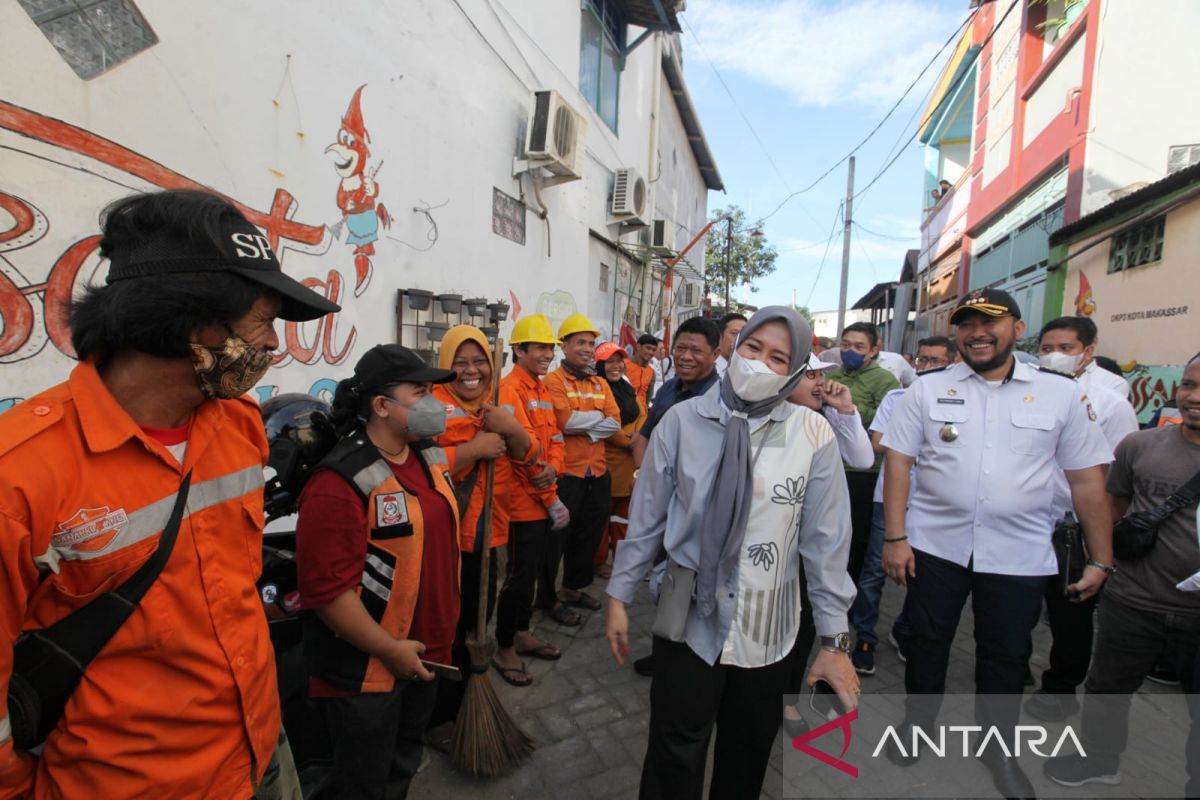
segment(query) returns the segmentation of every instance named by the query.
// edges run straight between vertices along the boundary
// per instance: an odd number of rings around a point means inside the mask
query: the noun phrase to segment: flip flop
[[[561,603],[556,605],[548,612],[550,617],[558,623],[569,626],[577,626],[582,625],[583,619],[580,615],[572,611],[564,604]]]
[[[524,688],[530,686],[533,682],[531,677],[527,673],[523,662],[521,667],[515,668],[508,668],[504,667],[493,658],[490,662],[492,667],[497,671],[502,679],[507,683],[512,686]],[[516,679],[509,676],[510,673],[517,673],[525,675],[525,680]]]
[[[540,660],[551,661],[557,661],[562,657],[562,653],[560,649],[548,643],[544,643],[534,648],[523,650],[516,650],[517,655],[526,656]]]
[[[572,606],[592,611],[598,611],[602,608],[601,603],[580,590],[574,598],[570,598],[559,596],[560,602],[568,606]]]

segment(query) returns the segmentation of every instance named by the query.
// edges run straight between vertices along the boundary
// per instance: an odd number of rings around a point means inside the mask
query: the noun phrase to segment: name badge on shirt
[[[941,397],[937,398],[937,403],[942,404],[962,405],[965,404],[965,399],[959,398],[944,398]]]

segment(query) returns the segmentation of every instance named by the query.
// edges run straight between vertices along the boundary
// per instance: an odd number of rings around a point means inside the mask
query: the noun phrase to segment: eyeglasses
[[[805,370],[805,377],[810,380],[819,380],[822,376],[822,371],[813,369]]]
[[[932,367],[943,366],[949,363],[948,359],[936,357],[927,357],[919,356],[914,359],[914,365],[918,367],[928,366]]]

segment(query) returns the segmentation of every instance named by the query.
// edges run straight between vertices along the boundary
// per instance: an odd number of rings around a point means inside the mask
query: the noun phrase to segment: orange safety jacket
[[[560,367],[546,376],[544,383],[551,397],[559,429],[564,430],[573,412],[599,411],[619,423],[619,408],[605,380],[597,375],[578,381],[564,369]],[[589,436],[564,433],[565,441],[565,473],[576,477],[601,476],[607,472],[604,440],[593,442]]]
[[[482,416],[470,412],[442,385],[434,385],[433,395],[446,406],[447,428],[445,433],[437,438],[437,442],[445,449],[447,460],[456,487],[464,486],[472,474],[476,475],[468,504],[459,527],[459,547],[464,552],[474,552],[476,536],[486,494],[485,461],[477,461],[461,474],[457,468],[457,447],[470,441],[485,428]],[[541,447],[531,433],[531,448],[521,462],[515,462],[507,455],[495,460],[495,473],[490,547],[498,547],[507,544],[511,495],[515,481],[514,471],[534,465],[541,456]],[[530,424],[518,397],[501,383],[499,407],[510,412],[528,433]]]
[[[648,365],[643,367],[631,358],[626,358],[626,375],[629,382],[634,388],[643,405],[649,405],[649,390],[655,376],[653,368]]]
[[[501,392],[511,391],[516,405],[524,409],[527,431],[540,448],[539,460],[549,464],[560,476],[564,470],[564,437],[559,429],[550,394],[539,377],[516,365],[501,381]],[[512,522],[538,521],[548,518],[547,510],[558,500],[555,485],[541,489],[534,487],[530,479],[541,470],[536,464],[526,470],[517,470],[517,481],[510,494],[509,503],[510,518]]]
[[[1156,427],[1163,427],[1169,425],[1180,425],[1184,422],[1177,406],[1171,405],[1167,405],[1162,408]]]
[[[333,470],[349,483],[364,500],[368,527],[367,555],[362,577],[355,591],[373,620],[396,640],[408,638],[420,587],[425,531],[420,502],[397,481],[395,473],[366,435],[357,432],[342,439],[317,467]],[[360,693],[388,693],[395,687],[395,677],[383,662],[338,637],[313,610],[304,612],[304,655],[309,674],[333,685]],[[423,448],[413,445],[430,482],[451,506],[456,526],[460,520],[445,454],[441,447],[431,445]],[[459,594],[456,569],[455,596]]]
[[[261,573],[264,468],[269,449],[257,406],[249,399],[205,401],[194,410],[182,466],[163,445],[146,435],[107,391],[93,362],[76,365],[67,381],[0,414],[0,696],[6,696],[12,668],[12,644],[21,632],[45,628],[126,579],[155,551],[185,471],[193,471],[186,511],[171,557],[136,609],[89,666],[38,758],[14,751],[5,709],[0,708],[0,798],[115,797],[245,798],[251,796],[275,748],[281,725],[274,657],[256,581]]]

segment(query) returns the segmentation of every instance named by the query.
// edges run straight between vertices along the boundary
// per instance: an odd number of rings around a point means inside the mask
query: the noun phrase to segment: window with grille
[[[157,43],[158,39],[132,0],[17,0],[61,56],[79,77],[86,80],[97,76]]]
[[[1109,273],[1116,272],[1161,260],[1165,233],[1165,216],[1161,216],[1137,227],[1128,230],[1113,237],[1109,259]]]
[[[599,291],[606,292],[609,290],[610,266],[602,263],[600,266],[599,287]]]
[[[616,132],[617,126],[620,70],[622,69],[621,54],[624,43],[626,26],[619,9],[616,0],[584,0],[582,12],[579,89],[609,128]]]

